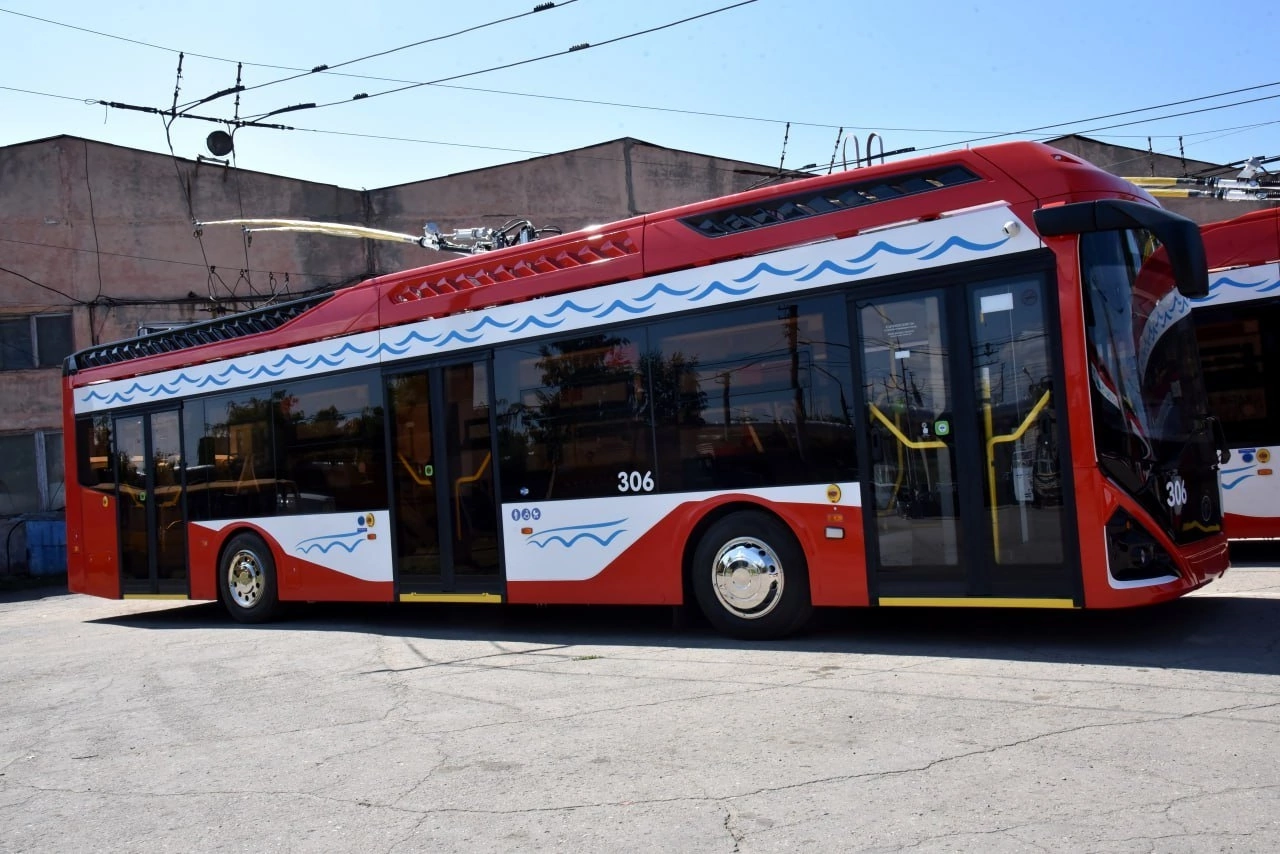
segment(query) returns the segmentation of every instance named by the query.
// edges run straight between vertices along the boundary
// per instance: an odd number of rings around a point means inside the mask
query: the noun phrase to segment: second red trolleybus
[[[1272,208],[1202,227],[1210,273],[1208,294],[1191,302],[1208,387],[1211,411],[1220,418],[1233,456],[1220,472],[1227,532],[1231,540],[1280,539],[1280,433],[1280,208]]]
[[[1186,301],[1207,291],[1200,231],[1124,181],[1042,144],[1015,143],[929,156],[774,186],[384,276],[338,291],[79,352],[68,360],[65,379],[70,589],[106,597],[219,598],[238,621],[268,620],[283,601],[433,601],[698,605],[722,632],[772,638],[797,630],[814,606],[968,605],[1065,608],[1134,606],[1171,599],[1206,584],[1228,568],[1218,486],[1219,435],[1209,411]]]

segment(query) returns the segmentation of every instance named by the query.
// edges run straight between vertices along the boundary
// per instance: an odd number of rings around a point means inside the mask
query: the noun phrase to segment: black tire
[[[694,594],[704,615],[718,631],[736,638],[759,640],[785,637],[801,628],[812,612],[807,564],[803,551],[789,528],[775,517],[759,511],[738,511],[717,521],[702,536],[693,554],[690,569]]]
[[[262,623],[274,619],[279,613],[277,578],[273,558],[267,544],[255,534],[242,533],[236,535],[228,542],[219,565],[219,596],[231,617],[240,623]]]

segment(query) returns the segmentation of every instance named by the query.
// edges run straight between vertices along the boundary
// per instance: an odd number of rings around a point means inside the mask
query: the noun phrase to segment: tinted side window
[[[83,486],[101,489],[108,492],[113,492],[115,488],[115,468],[111,463],[112,431],[112,419],[106,415],[97,415],[76,420],[76,437],[78,483]]]
[[[1209,396],[1210,412],[1220,418],[1228,441],[1233,447],[1273,445],[1280,441],[1280,429],[1267,424],[1280,409],[1280,325],[1280,301],[1273,302],[1226,306],[1215,309],[1196,309],[1194,314],[1201,359]]]
[[[281,478],[297,491],[283,496],[280,512],[309,512],[384,509],[388,506],[382,408],[378,400],[374,375],[324,377],[296,382],[275,394],[274,409],[278,470]]]
[[[856,479],[856,445],[852,413],[852,382],[845,302],[842,297],[829,296],[736,309],[664,322],[651,328],[654,351],[647,359],[658,426],[659,488],[665,492],[759,487]]]
[[[593,497],[619,494],[637,485],[646,492],[644,475],[653,473],[653,441],[644,366],[642,331],[626,330],[506,348],[495,355],[495,373],[498,402],[499,448],[503,501]]]
[[[294,489],[291,484],[280,482],[276,476],[276,455],[273,448],[272,397],[270,390],[259,389],[190,402],[184,408],[184,434],[188,450],[187,487],[189,519],[196,520],[272,515]]]

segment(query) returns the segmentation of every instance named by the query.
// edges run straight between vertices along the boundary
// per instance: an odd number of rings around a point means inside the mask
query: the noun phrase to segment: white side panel
[[[580,581],[594,577],[680,505],[726,494],[722,491],[668,494],[626,495],[577,500],[510,503],[502,505],[501,512],[508,581]],[[767,502],[818,505],[835,509],[861,506],[858,483],[840,483],[838,503],[830,501],[828,484],[736,490],[735,494],[755,496]]]
[[[1220,471],[1220,479],[1224,512],[1236,515],[1257,518],[1280,518],[1280,473],[1280,457],[1276,457],[1280,447],[1233,448],[1231,459]]]
[[[388,511],[334,513],[256,518],[251,521],[274,539],[287,554],[364,581],[387,582],[392,580],[391,536]],[[196,527],[218,532],[231,525],[239,524],[239,520],[216,520],[191,523]]]
[[[1280,475],[1266,472],[1280,471],[1275,464],[1278,447],[1232,448],[1232,459],[1219,471],[1224,512],[1240,516],[1256,518],[1280,518]],[[1208,296],[1193,301],[1194,308],[1239,304],[1280,297],[1280,262],[1252,267],[1236,269],[1210,274],[1210,288]],[[1239,312],[1247,315],[1248,307],[1242,305]]]
[[[1210,273],[1210,282],[1209,293],[1205,297],[1192,300],[1193,307],[1213,306],[1257,300],[1280,296],[1280,263],[1271,263],[1254,267],[1236,269],[1220,272]]]
[[[657,317],[681,311],[796,293],[845,282],[857,281],[1031,250],[1042,246],[1038,237],[1001,204],[931,221],[903,225],[845,239],[815,243],[761,255],[549,297],[240,357],[236,359],[77,388],[74,393],[76,414],[185,397],[480,347],[497,346],[554,332],[565,333],[611,323]]]

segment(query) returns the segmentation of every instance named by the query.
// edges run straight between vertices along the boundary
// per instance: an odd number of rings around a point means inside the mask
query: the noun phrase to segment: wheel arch
[[[812,554],[790,520],[769,504],[744,500],[733,500],[715,506],[702,515],[690,529],[684,541],[681,558],[683,604],[695,603],[693,592],[693,559],[700,542],[710,528],[722,519],[739,512],[757,512],[770,516],[782,525],[790,534],[796,545],[805,556],[807,564],[810,560]]]
[[[224,602],[224,592],[221,575],[224,562],[227,557],[230,545],[239,535],[246,534],[255,536],[265,544],[276,569],[277,592],[282,600],[285,598],[281,589],[283,560],[284,556],[274,538],[260,527],[247,522],[237,522],[217,532],[218,541],[214,550],[213,577],[218,601]]]

